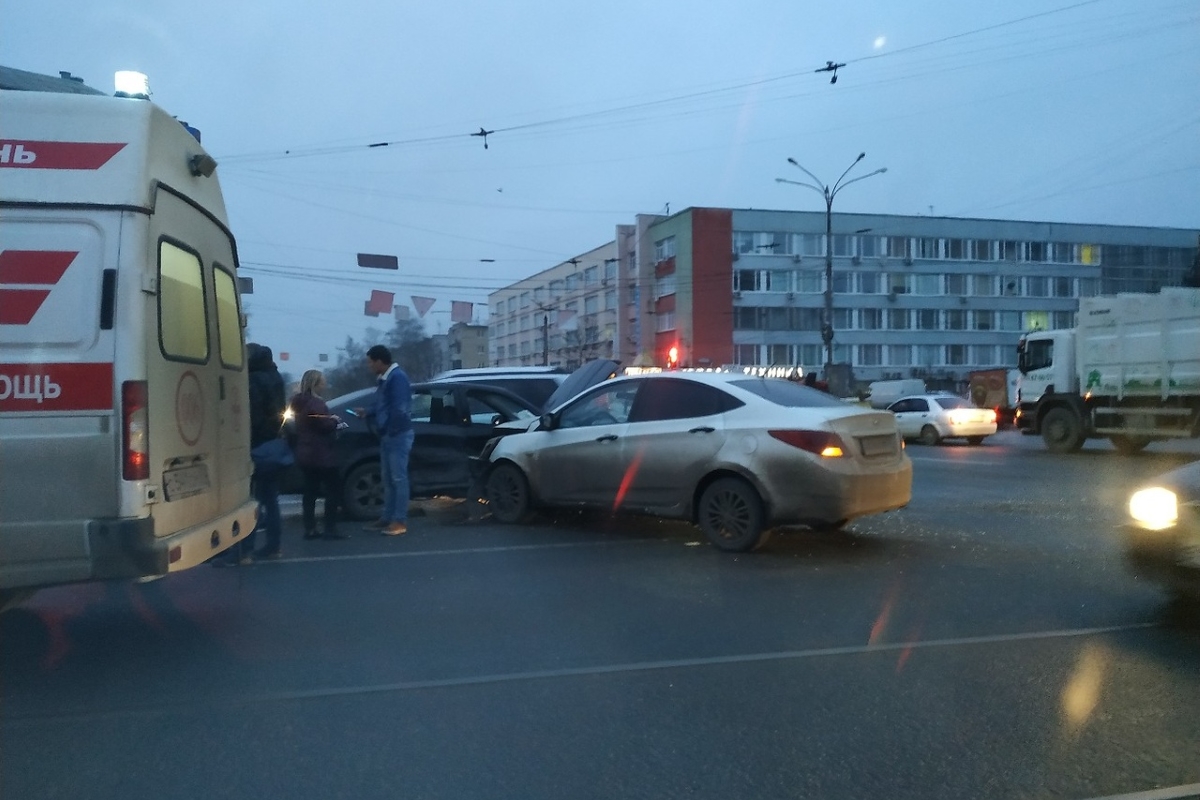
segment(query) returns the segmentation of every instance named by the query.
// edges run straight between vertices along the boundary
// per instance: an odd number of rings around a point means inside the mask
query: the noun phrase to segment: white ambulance
[[[40,587],[72,582],[156,576],[196,566],[247,536],[255,525],[256,506],[250,496],[248,388],[235,249],[212,159],[185,126],[148,100],[147,90],[110,97],[73,81],[0,68],[0,241],[0,603]]]

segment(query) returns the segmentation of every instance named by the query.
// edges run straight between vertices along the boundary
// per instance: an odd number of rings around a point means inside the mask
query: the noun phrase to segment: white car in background
[[[997,418],[995,410],[976,407],[966,400],[951,394],[926,394],[905,397],[889,405],[887,410],[894,414],[901,434],[907,439],[913,438],[926,445],[937,445],[942,439],[963,438],[971,445],[980,445],[987,436],[995,434],[997,430]]]
[[[584,507],[636,512],[695,521],[713,544],[724,550],[747,551],[764,545],[773,526],[801,523],[819,529],[838,529],[853,518],[900,508],[910,501],[912,470],[892,414],[843,403],[823,393],[785,380],[731,373],[669,372],[616,378],[589,389],[542,418],[530,431],[492,440],[481,454],[484,494],[493,518],[504,523],[522,522],[537,506]]]

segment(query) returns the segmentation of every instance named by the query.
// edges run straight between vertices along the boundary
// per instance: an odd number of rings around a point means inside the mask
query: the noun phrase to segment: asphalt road
[[[915,468],[914,502],[903,511],[859,521],[837,536],[790,530],[748,557],[719,554],[684,524],[565,515],[517,529],[440,514],[417,519],[401,539],[360,534],[348,542],[301,542],[296,519],[288,522],[284,560],[224,571],[204,567],[149,584],[68,587],[45,591],[0,618],[0,798],[1091,798],[1168,789],[1143,798],[1192,796],[1178,787],[1200,783],[1200,627],[1125,571],[1115,528],[1127,490],[1134,481],[1200,456],[1196,446],[1160,446],[1129,459],[1100,444],[1072,457],[1047,454],[1037,441],[1004,433],[981,446],[909,447]]]

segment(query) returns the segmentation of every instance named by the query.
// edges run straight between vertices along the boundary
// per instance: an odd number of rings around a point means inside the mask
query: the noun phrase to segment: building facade
[[[832,261],[832,362],[851,365],[857,381],[915,377],[943,383],[961,381],[974,369],[1016,365],[1016,342],[1024,331],[1072,326],[1080,297],[1121,292],[1145,292],[1180,283],[1196,254],[1195,230],[896,215],[832,214],[833,237],[826,243],[826,213],[691,207],[669,217],[639,215],[635,224],[618,226],[613,242],[490,296],[492,319],[506,327],[492,331],[492,364],[542,364],[534,320],[539,286],[548,302],[575,309],[590,295],[612,291],[606,300],[592,300],[590,348],[559,348],[564,332],[551,330],[549,363],[571,366],[592,357],[614,357],[626,364],[666,365],[668,351],[675,347],[681,366],[782,365],[821,370],[827,359],[821,331],[825,320],[826,246]],[[591,268],[609,284],[578,277],[567,292],[566,277]]]

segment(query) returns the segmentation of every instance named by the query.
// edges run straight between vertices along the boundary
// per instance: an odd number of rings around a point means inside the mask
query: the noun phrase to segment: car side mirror
[[[551,413],[544,413],[539,420],[539,429],[549,431],[554,430],[557,426],[557,419],[555,415]]]
[[[491,425],[494,427],[499,426],[503,421],[503,417],[499,414],[494,414],[491,419]]]

